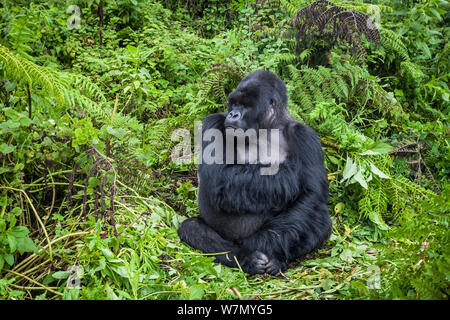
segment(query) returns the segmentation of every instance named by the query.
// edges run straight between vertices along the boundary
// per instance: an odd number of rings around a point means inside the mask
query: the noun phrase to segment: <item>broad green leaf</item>
[[[429,8],[429,11],[439,20],[437,21],[441,21],[442,19],[441,15],[439,13],[436,9],[432,8]]]
[[[347,248],[343,250],[343,251],[339,256],[342,261],[347,262],[352,262],[353,258],[351,249]]]
[[[369,215],[369,219],[374,223],[382,230],[388,230],[389,228],[384,221],[381,216],[378,212],[374,212]]]
[[[6,262],[9,266],[12,266],[14,263],[14,256],[11,254],[5,254],[3,257]]]
[[[195,285],[191,287],[189,291],[189,299],[192,300],[199,300],[203,297],[205,292],[203,287],[198,285]]]
[[[32,120],[31,120],[27,117],[21,117],[20,120],[20,124],[23,126],[27,127],[31,125],[32,124]]]
[[[8,235],[9,234],[17,238],[19,238],[27,236],[29,234],[29,230],[26,227],[22,226],[15,226],[15,227],[8,231]]]
[[[67,271],[57,271],[52,274],[52,277],[55,279],[59,279],[59,280],[63,279],[67,279],[69,276],[69,272]]]
[[[127,45],[127,49],[131,54],[136,55],[138,54],[138,49],[135,47],[131,45]]]
[[[95,238],[93,238],[89,243],[88,247],[91,252],[97,243],[97,239]]]
[[[119,275],[124,278],[130,278],[130,276],[128,268],[124,266],[118,266],[113,268],[115,272]]]
[[[7,81],[4,86],[6,91],[10,92],[14,90],[15,88],[16,90],[16,84],[12,82],[9,82]]]
[[[391,177],[390,177],[385,174],[372,163],[370,163],[370,167],[372,172],[373,173],[377,175],[381,178],[386,179],[391,179]]]
[[[325,279],[321,281],[320,286],[326,291],[332,289],[336,284],[336,282],[335,282],[329,278],[325,278]]]
[[[88,181],[89,188],[90,187],[94,188],[100,185],[100,179],[96,177],[90,177]]]
[[[126,132],[126,131],[120,128],[116,129],[115,129],[110,126],[107,127],[107,132],[112,135],[113,135],[118,138],[121,139],[125,136]]]
[[[341,160],[340,160],[335,157],[331,155],[329,155],[327,156],[331,163],[338,165],[341,163]]]
[[[20,127],[20,122],[11,120],[9,120],[5,122],[4,126],[6,126],[6,127],[11,129],[15,129],[19,127]]]
[[[10,146],[5,143],[2,143],[0,146],[0,152],[4,154],[8,154],[14,151],[15,150],[15,146]]]
[[[26,237],[24,238],[18,238],[17,241],[17,250],[18,250],[20,254],[23,254],[25,252],[36,252],[37,250],[37,248],[34,243],[30,238]]]
[[[347,180],[353,176],[356,172],[357,170],[357,166],[355,162],[350,158],[348,156],[346,164],[343,171],[343,177],[341,181],[342,182]]]
[[[17,241],[15,237],[11,235],[7,235],[7,240],[10,248],[10,252],[13,253],[16,251],[17,247]]]
[[[376,143],[372,145],[369,149],[362,153],[359,154],[362,155],[374,155],[383,154],[391,152],[395,150],[395,148],[394,148],[388,144],[383,142],[376,142]]]
[[[366,189],[368,189],[368,187],[366,179],[365,179],[361,170],[361,167],[360,170],[353,176],[352,180],[353,180],[357,181],[360,185]]]
[[[108,260],[112,259],[116,258],[115,257],[112,251],[107,248],[102,248],[101,250],[103,254]]]

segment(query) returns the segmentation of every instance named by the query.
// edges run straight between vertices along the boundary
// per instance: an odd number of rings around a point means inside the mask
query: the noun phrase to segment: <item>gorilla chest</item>
[[[210,180],[202,179],[200,185],[198,196],[198,201],[200,214],[207,224],[210,226],[223,237],[230,240],[237,240],[245,238],[258,231],[267,220],[274,216],[273,211],[269,210],[253,205],[262,202],[254,199],[242,197],[238,197],[239,192],[221,189],[226,195],[220,192],[221,196],[215,193],[216,189],[210,185],[212,181]]]
[[[270,213],[277,213],[282,211],[294,200],[299,191],[299,182],[298,175],[293,172],[289,165],[281,165],[279,168],[278,173],[274,175],[260,175],[261,165],[239,165],[218,167],[214,173],[203,178],[200,173],[201,179],[199,197],[200,202],[207,202],[209,206],[216,209],[217,211],[240,215],[251,214],[262,215]]]

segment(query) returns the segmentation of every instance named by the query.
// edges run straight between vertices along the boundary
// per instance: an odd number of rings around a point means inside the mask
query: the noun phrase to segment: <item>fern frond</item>
[[[202,83],[197,98],[197,105],[206,99],[212,99],[217,104],[224,104],[228,95],[237,85],[247,72],[243,69],[233,60],[233,64],[222,63],[214,64],[201,75],[206,79]]]
[[[407,48],[405,44],[406,39],[397,33],[391,30],[381,27],[380,30],[380,43],[387,51],[391,52],[395,55],[398,55],[402,61],[408,61],[410,60]]]
[[[67,80],[68,85],[78,89],[80,93],[100,103],[106,103],[107,101],[101,89],[93,82],[88,78],[80,74],[65,73],[61,73],[61,76]]]
[[[311,2],[313,1],[301,0],[280,0],[281,4],[285,9],[291,17],[295,16],[300,9]]]
[[[59,72],[47,67],[41,66],[23,58],[15,55],[9,51],[6,47],[0,45],[0,59],[1,67],[5,72],[5,76],[10,80],[19,83],[24,83],[33,87],[39,86],[44,90],[50,93],[59,103],[64,104],[72,108],[77,108],[100,123],[109,123],[112,117],[112,110],[107,107],[107,101],[100,88],[87,77],[80,75],[76,75],[65,72]],[[137,129],[136,123],[132,124],[133,119],[128,116],[116,114],[114,118],[113,126],[123,128],[127,128],[131,126]]]
[[[279,53],[276,58],[279,64],[283,64],[286,65],[294,63],[297,59],[297,57],[295,54],[289,53]]]
[[[342,7],[326,0],[317,0],[310,4],[299,10],[293,21],[293,27],[296,31],[295,38],[297,42],[297,53],[302,52],[304,43],[309,40],[324,36],[330,47],[338,40],[346,41],[352,48],[357,58],[362,58],[367,55],[361,43],[361,38],[363,33],[368,41],[376,43],[380,42],[380,33],[370,17],[359,11]]]
[[[60,102],[64,102],[64,89],[65,85],[58,73],[48,67],[40,66],[24,58],[14,55],[4,46],[0,45],[0,60],[2,69],[4,69],[6,74],[11,81],[19,83],[24,82],[28,84],[32,89],[33,85],[40,86],[45,90],[49,92]]]
[[[366,70],[359,66],[348,64],[337,65],[332,69],[321,66],[317,69],[304,66],[298,69],[291,65],[286,68],[291,79],[295,89],[292,94],[292,99],[304,108],[304,112],[310,111],[317,103],[335,100],[339,102],[346,102],[350,100],[364,106],[369,102],[384,115],[390,114],[395,120],[403,115],[403,111],[399,103],[381,87]]]
[[[358,207],[362,215],[370,220],[378,227],[382,230],[387,230],[388,228],[382,216],[387,213],[388,197],[385,192],[384,188],[381,181],[377,180],[375,183],[371,183],[371,185],[368,189],[364,191],[362,198],[358,201]]]
[[[349,9],[358,11],[363,12],[367,14],[372,14],[374,9],[379,12],[392,12],[395,10],[391,7],[386,5],[378,4],[367,3],[350,1],[339,1],[338,4],[343,7]]]
[[[431,191],[413,182],[402,176],[398,176],[393,181],[398,187],[402,189],[407,193],[411,194],[415,196],[424,197],[426,196],[432,198],[436,197],[437,195]]]
[[[421,82],[426,76],[420,69],[420,67],[416,64],[410,61],[402,61],[400,64],[401,75],[407,79],[409,81],[416,84]]]

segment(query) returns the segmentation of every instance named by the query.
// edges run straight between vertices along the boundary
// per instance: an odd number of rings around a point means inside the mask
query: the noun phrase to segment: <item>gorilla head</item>
[[[285,83],[270,71],[264,70],[259,70],[250,74],[243,79],[234,92],[228,96],[228,112],[225,121],[225,128],[230,127],[236,129],[266,129],[278,127],[287,115],[287,97]]]

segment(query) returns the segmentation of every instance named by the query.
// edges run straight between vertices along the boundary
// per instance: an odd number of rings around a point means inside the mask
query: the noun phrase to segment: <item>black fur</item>
[[[320,142],[316,134],[311,128],[292,119],[288,114],[286,89],[284,83],[272,72],[260,70],[249,74],[229,97],[229,110],[241,110],[243,115],[240,124],[247,128],[279,128],[285,138],[287,145],[287,156],[275,175],[260,175],[261,164],[200,164],[198,170],[200,182],[198,197],[200,217],[187,219],[181,225],[178,231],[180,238],[193,247],[207,253],[222,253],[215,256],[217,261],[231,267],[237,267],[237,262],[244,271],[251,274],[267,273],[276,275],[287,268],[287,263],[310,252],[324,244],[331,232],[331,222],[327,205],[328,197],[328,185],[327,174],[323,164],[323,155]],[[224,134],[227,113],[209,115],[204,119],[202,131],[212,128],[221,130]],[[269,108],[273,108],[274,116],[270,119],[264,116]],[[203,148],[209,143],[203,142]]]

